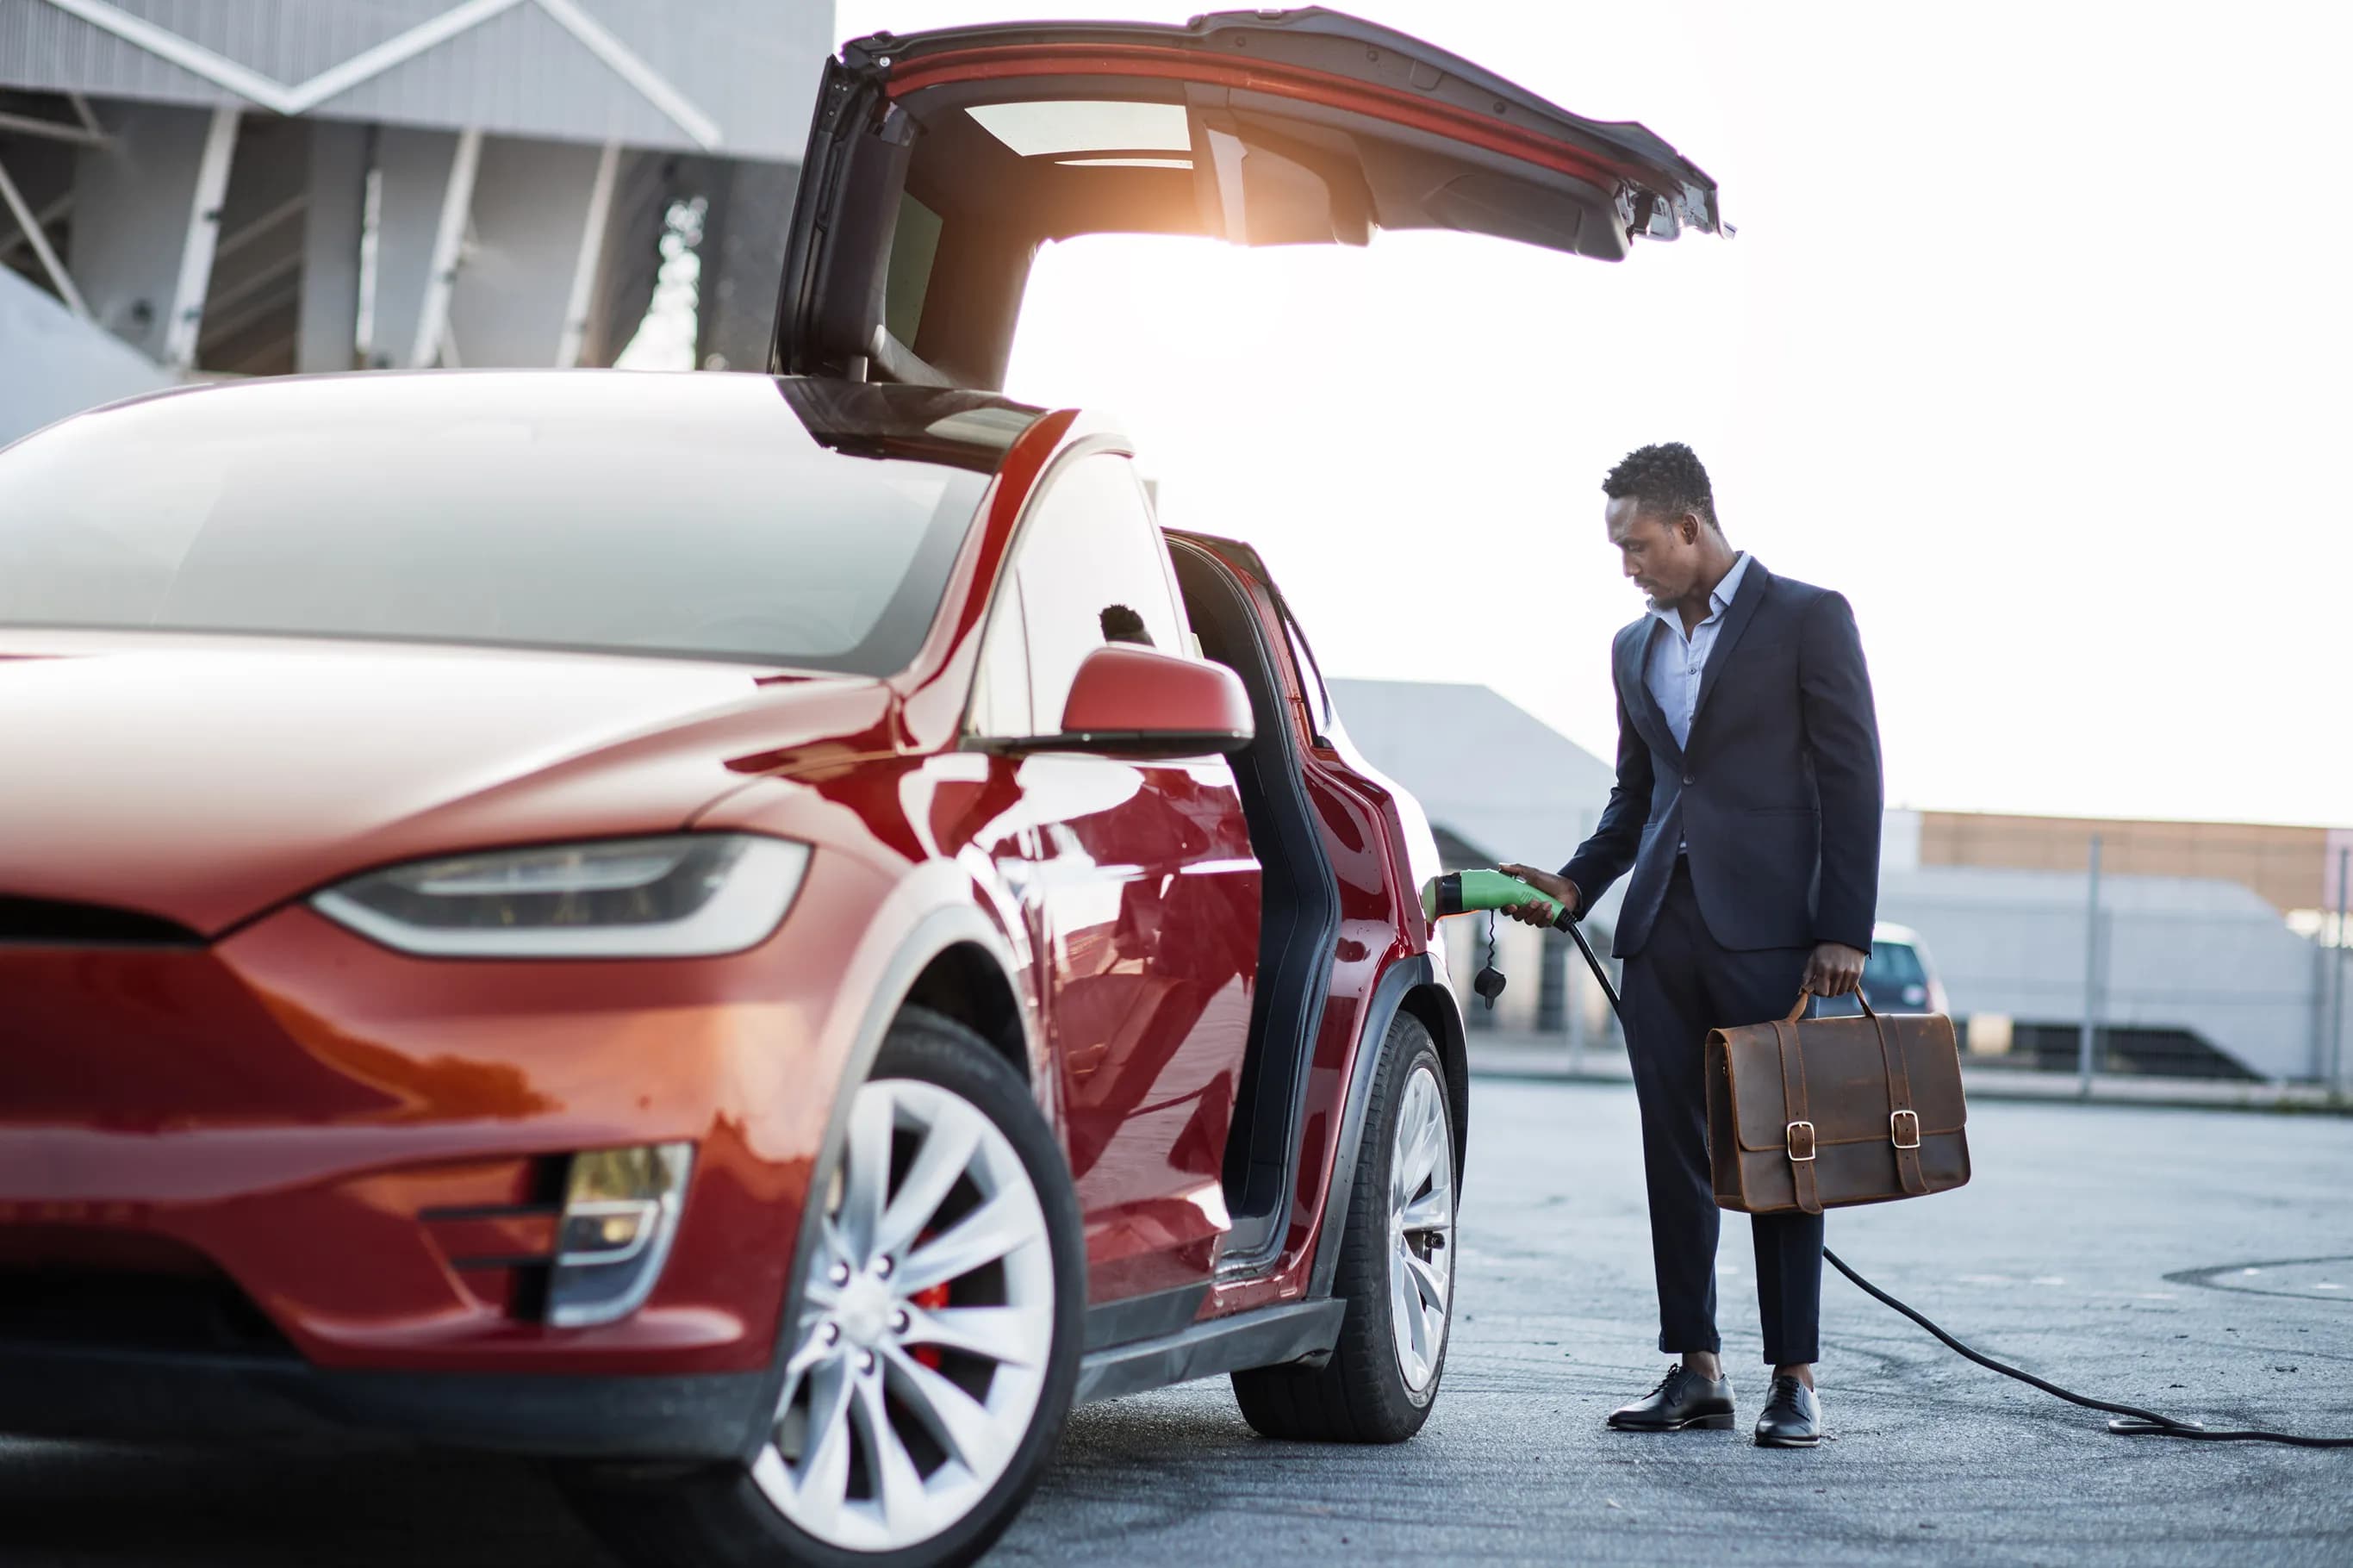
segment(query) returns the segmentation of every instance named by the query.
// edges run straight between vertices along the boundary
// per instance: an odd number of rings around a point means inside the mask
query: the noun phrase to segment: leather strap
[[[1788,1020],[1775,1021],[1774,1026],[1784,1090],[1785,1120],[1790,1129],[1803,1123],[1812,1132],[1800,1045],[1794,1026]],[[1820,1145],[1817,1135],[1801,1161],[1793,1147],[1787,1150],[1790,1157],[1794,1195],[1800,1210],[1818,1215],[1822,1212],[1815,1174],[1815,1154]]]
[[[1925,1195],[1928,1190],[1919,1160],[1920,1122],[1911,1097],[1907,1068],[1902,1049],[1890,1037],[1887,1024],[1858,992],[1865,1015],[1873,1020],[1883,1050],[1890,1109],[1890,1136],[1899,1180],[1906,1195]],[[1912,1142],[1906,1147],[1896,1134],[1899,1121],[1908,1119]]]

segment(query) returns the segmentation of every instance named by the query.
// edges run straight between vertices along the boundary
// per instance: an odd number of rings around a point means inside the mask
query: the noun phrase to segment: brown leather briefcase
[[[1865,1000],[1863,1016],[1804,1019],[1808,998],[1802,994],[1788,1019],[1713,1031],[1705,1043],[1710,1146],[1715,1194],[1720,1207],[1754,1214],[1821,1210],[1913,1197],[1959,1186],[1969,1179],[1965,1107],[1954,1025],[1945,1015],[1875,1015]]]

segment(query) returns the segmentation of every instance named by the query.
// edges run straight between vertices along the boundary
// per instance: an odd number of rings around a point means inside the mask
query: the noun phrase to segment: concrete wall
[[[450,306],[450,325],[462,363],[470,365],[554,366],[599,157],[599,149],[563,143],[491,139],[484,145],[473,200],[475,243],[467,250]]]
[[[2300,1079],[2318,1076],[2319,951],[2288,929],[2274,908],[2249,889],[2215,879],[2104,876],[2099,1019],[2108,1026],[2186,1029],[2267,1079]],[[2085,879],[2078,873],[1927,867],[1883,877],[1879,917],[1919,931],[1949,992],[1955,1015],[1999,1014],[2021,1023],[2073,1026],[2084,1017],[2087,918]]]
[[[77,320],[55,298],[5,268],[0,268],[0,355],[4,355],[7,374],[0,375],[0,447],[48,424],[93,405],[172,385],[174,379],[99,327]]]
[[[304,258],[300,285],[295,370],[304,374],[340,372],[355,369],[355,327],[359,299],[359,255],[362,239],[369,132],[364,126],[321,121],[310,125],[311,184],[303,217]]]
[[[78,160],[70,244],[65,264],[97,322],[153,361],[162,359],[193,207],[198,172],[211,119],[209,111],[155,104],[111,106],[103,116],[112,144],[81,150]]]

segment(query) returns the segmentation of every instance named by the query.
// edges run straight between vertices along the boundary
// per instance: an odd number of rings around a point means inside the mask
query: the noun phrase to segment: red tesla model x
[[[1296,621],[1247,545],[1158,529],[1116,431],[997,395],[1030,258],[1042,241],[1098,230],[1197,233],[1251,243],[1363,240],[1374,227],[1455,226],[1614,259],[1634,237],[1717,226],[1707,179],[1641,128],[1584,122],[1455,58],[1353,19],[1307,11],[1150,26],[992,27],[853,44],[827,74],[786,265],[773,376],[454,372],[278,381],[172,393],[78,416],[0,456],[0,1433],[151,1438],[353,1432],[547,1455],[615,1542],[654,1563],[955,1562],[976,1555],[1012,1517],[1074,1402],[1226,1372],[1251,1424],[1274,1436],[1394,1442],[1418,1430],[1439,1390],[1448,1334],[1466,1091],[1461,1017],[1415,896],[1437,858],[1418,809],[1350,749]]]

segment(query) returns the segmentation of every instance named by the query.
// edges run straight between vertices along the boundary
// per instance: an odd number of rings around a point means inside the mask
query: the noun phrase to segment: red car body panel
[[[753,773],[890,744],[891,690],[878,679],[771,673],[738,664],[426,646],[22,629],[6,634],[11,651],[48,655],[4,665],[9,728],[42,742],[13,749],[0,783],[8,840],[0,856],[6,892],[143,910],[209,936],[359,869],[463,849],[676,829],[700,806]]]
[[[1004,456],[915,663],[886,681],[682,660],[245,637],[31,629],[6,632],[0,710],[43,737],[0,782],[0,895],[132,910],[184,927],[185,942],[139,946],[0,943],[0,1269],[87,1264],[225,1276],[313,1367],[627,1374],[750,1371],[772,1364],[796,1234],[864,1031],[908,980],[892,967],[944,910],[984,939],[1016,980],[1036,1094],[1061,1131],[1085,1215],[1092,1300],[1201,1286],[1204,1318],[1305,1294],[1369,992],[1385,966],[1424,944],[1392,807],[1380,787],[1316,741],[1289,659],[1286,695],[1341,892],[1344,917],[1301,1118],[1302,1157],[1278,1257],[1241,1278],[1217,1279],[1227,1218],[1220,1180],[1258,970],[1259,868],[1226,764],[975,752],[956,747],[992,588],[1030,497],[1062,457],[1124,448],[1109,433],[1068,412],[1039,417]],[[372,867],[471,849],[691,827],[765,832],[818,846],[793,909],[765,943],[729,957],[596,963],[432,960],[388,951],[311,910],[305,895]],[[649,1301],[619,1322],[558,1331],[522,1311],[528,1263],[549,1250],[548,1173],[575,1150],[678,1140],[699,1149],[677,1240]],[[1259,585],[1271,647],[1283,630]]]
[[[586,1372],[708,1371],[765,1366],[772,1350],[792,1233],[840,1067],[828,1015],[846,1007],[836,979],[856,973],[858,921],[888,896],[883,878],[852,857],[814,860],[800,898],[835,918],[787,925],[760,948],[723,959],[618,963],[427,962],[380,949],[298,904],[204,948],[0,949],[0,994],[7,996],[9,1092],[0,1108],[0,1260],[37,1262],[58,1251],[58,1227],[129,1229],[181,1242],[230,1277],[314,1365]],[[434,1224],[427,1210],[528,1205],[544,1184],[530,1167],[577,1149],[690,1139],[700,1150],[679,1237],[647,1307],[617,1324],[558,1331],[507,1313],[513,1270],[463,1267],[462,1259],[547,1252],[547,1245]]]

